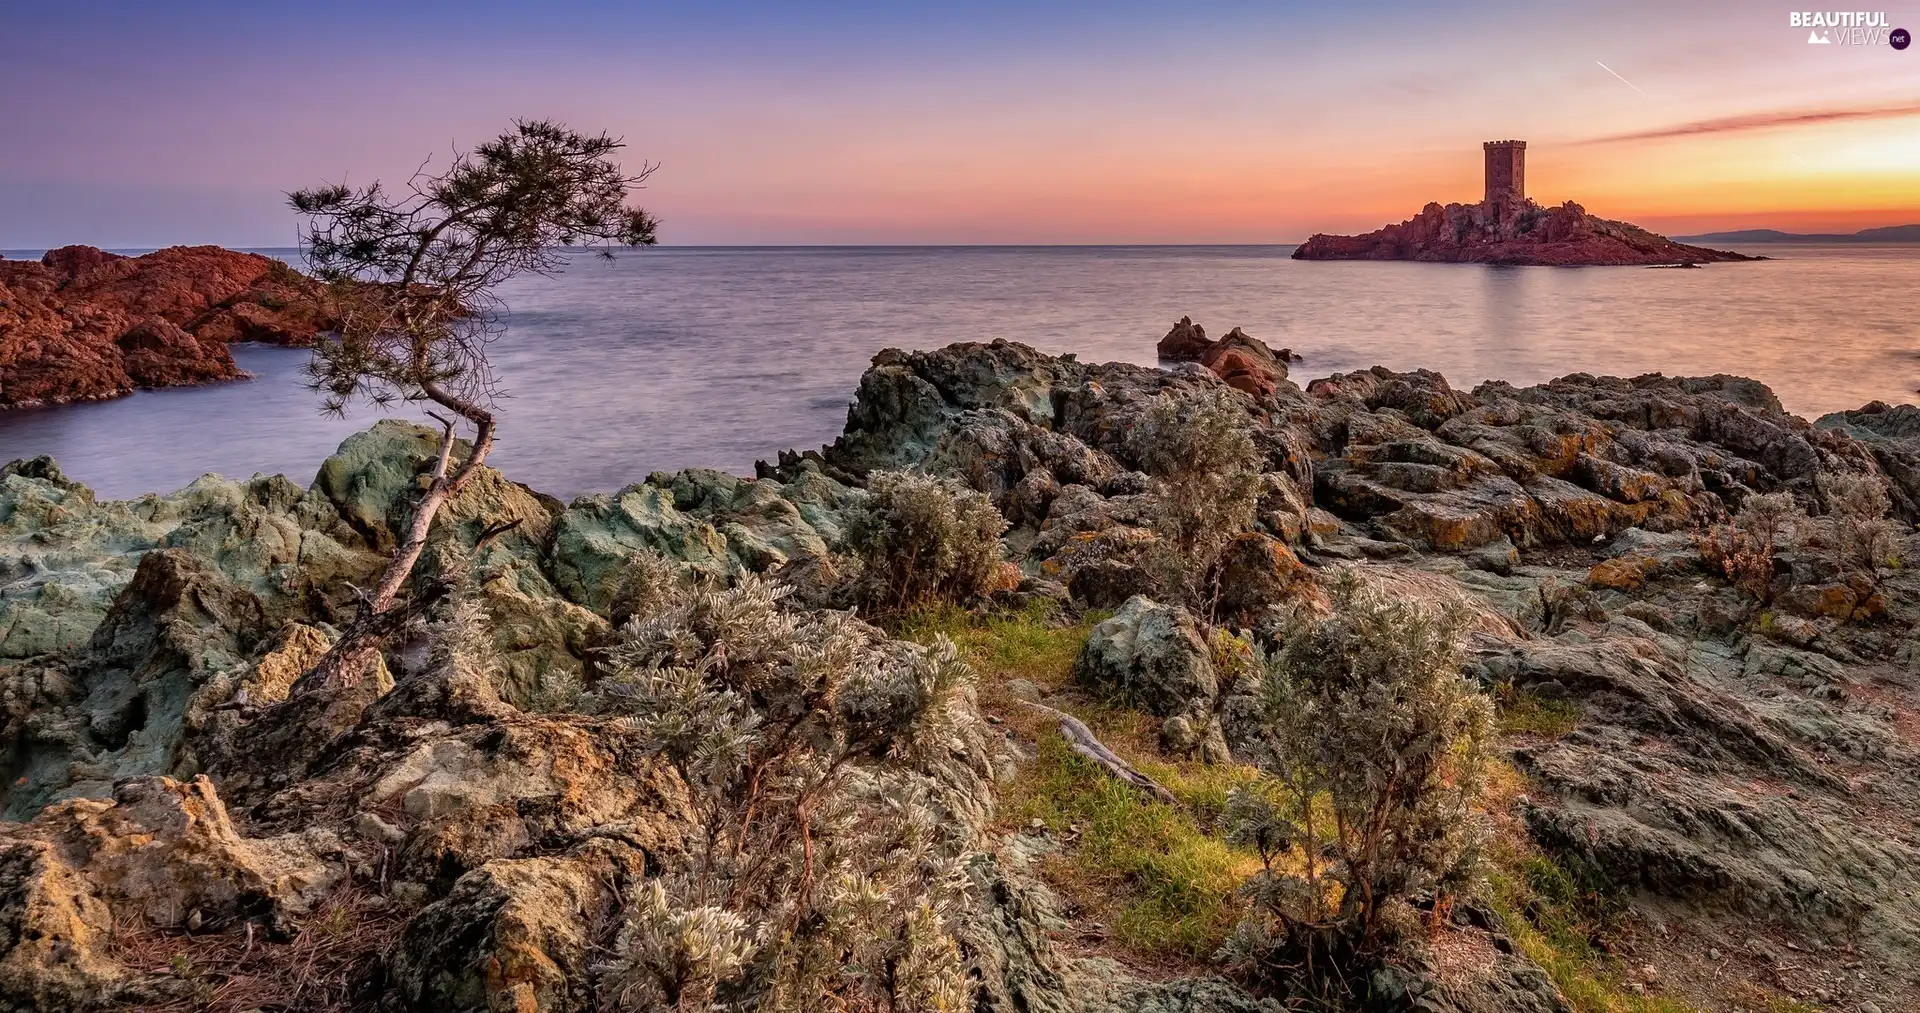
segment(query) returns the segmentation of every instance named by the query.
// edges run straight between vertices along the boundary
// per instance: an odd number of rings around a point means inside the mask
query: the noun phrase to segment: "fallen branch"
[[[1067,713],[1032,701],[1020,701],[1028,706],[1046,713],[1057,720],[1060,733],[1074,752],[1105,769],[1110,775],[1143,791],[1168,804],[1178,805],[1176,797],[1162,785],[1139,771],[1103,744],[1081,720]]]

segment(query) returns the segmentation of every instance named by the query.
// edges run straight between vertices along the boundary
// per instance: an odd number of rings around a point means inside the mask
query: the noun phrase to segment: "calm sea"
[[[1509,268],[1398,263],[1291,262],[1289,246],[1268,247],[970,248],[677,248],[626,253],[611,263],[582,255],[561,275],[512,282],[510,328],[492,348],[505,393],[496,463],[511,476],[560,497],[623,486],[653,471],[703,465],[741,473],[784,448],[817,446],[838,434],[860,373],[877,350],[1006,337],[1092,361],[1153,362],[1153,343],[1183,314],[1217,335],[1234,326],[1301,355],[1296,381],[1374,365],[1436,368],[1462,389],[1492,377],[1527,384],[1578,371],[1613,375],[1739,373],[1770,383],[1789,409],[1809,417],[1875,400],[1912,401],[1920,376],[1920,247],[1755,247],[1776,260],[1692,270]],[[0,460],[50,452],[72,476],[113,498],[176,488],[209,471],[237,477],[279,471],[304,484],[338,441],[378,417],[369,409],[325,419],[298,380],[303,351],[237,346],[252,381],[138,394],[116,401],[0,413]]]

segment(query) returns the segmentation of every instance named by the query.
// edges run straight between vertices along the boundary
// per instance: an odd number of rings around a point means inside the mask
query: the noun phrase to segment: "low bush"
[[[1003,550],[999,537],[1008,525],[986,496],[940,478],[909,472],[876,472],[869,478],[869,501],[848,523],[848,548],[862,561],[862,571],[855,583],[856,598],[870,612],[880,614],[902,613],[932,601],[966,602],[991,592],[1002,577]]]
[[[1730,584],[1764,604],[1772,600],[1775,571],[1775,556],[1779,549],[1791,543],[1806,528],[1806,517],[1790,493],[1749,494],[1734,517],[1702,525],[1695,531],[1694,542],[1703,566],[1727,580]]]
[[[1813,537],[1833,551],[1846,569],[1871,575],[1880,567],[1889,565],[1894,561],[1900,525],[1887,517],[1891,504],[1882,479],[1869,475],[1844,474],[1828,476],[1822,483],[1821,492],[1826,504],[1826,513],[1815,521]]]
[[[1183,396],[1163,393],[1152,402],[1129,431],[1127,443],[1130,454],[1154,480],[1156,503],[1152,524],[1156,539],[1146,552],[1146,566],[1167,599],[1185,604],[1209,623],[1214,619],[1220,597],[1217,564],[1227,544],[1253,526],[1259,495],[1262,458],[1252,438],[1252,426],[1241,395],[1222,386]]]
[[[1283,631],[1280,650],[1268,659],[1264,707],[1268,779],[1234,793],[1230,816],[1233,839],[1257,850],[1264,864],[1245,887],[1252,907],[1225,949],[1227,960],[1252,982],[1285,994],[1325,994],[1331,966],[1362,964],[1383,955],[1414,922],[1410,901],[1420,894],[1453,894],[1472,886],[1485,829],[1475,805],[1484,785],[1494,708],[1462,675],[1460,639],[1467,621],[1462,609],[1396,599],[1347,570],[1327,586],[1330,609],[1324,616],[1301,611]]]
[[[604,990],[620,1009],[821,1009],[951,1010],[966,1005],[969,989],[954,932],[973,829],[986,818],[988,763],[968,695],[973,675],[944,638],[925,648],[894,643],[844,612],[797,612],[784,607],[785,589],[749,575],[733,588],[686,582],[655,566],[629,594],[649,604],[644,616],[628,621],[604,656],[606,672],[588,703],[621,719],[687,785],[690,853],[674,859],[629,902],[613,954],[599,969]]]

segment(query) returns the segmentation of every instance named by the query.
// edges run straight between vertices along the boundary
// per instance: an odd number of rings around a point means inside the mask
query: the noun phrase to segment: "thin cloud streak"
[[[1920,115],[1920,101],[1911,101],[1897,105],[1756,113],[1697,121],[1648,130],[1599,137],[1573,142],[1577,145],[1597,145],[1757,130],[1779,127],[1848,121],[1894,118]]]

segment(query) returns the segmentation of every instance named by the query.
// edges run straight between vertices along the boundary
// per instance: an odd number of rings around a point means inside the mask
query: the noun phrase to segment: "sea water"
[[[513,478],[560,497],[616,489],[656,471],[702,466],[743,473],[783,449],[816,447],[838,435],[862,371],[877,351],[1006,338],[1095,361],[1154,362],[1154,342],[1184,314],[1216,336],[1235,326],[1302,357],[1292,368],[1296,381],[1372,366],[1437,369],[1461,389],[1495,377],[1524,385],[1575,372],[1618,375],[1735,373],[1764,380],[1789,410],[1809,417],[1874,401],[1913,401],[1920,376],[1920,247],[1768,246],[1749,249],[1777,259],[1688,270],[1290,261],[1291,247],[662,248],[624,253],[610,262],[581,254],[558,276],[515,278],[503,293],[511,314],[490,351],[499,379],[499,443],[491,461]],[[331,419],[301,382],[302,350],[237,345],[234,355],[253,380],[137,394],[113,401],[0,412],[0,460],[51,453],[68,474],[112,498],[174,489],[203,474],[283,473],[304,485],[340,440],[379,417],[365,406]]]

